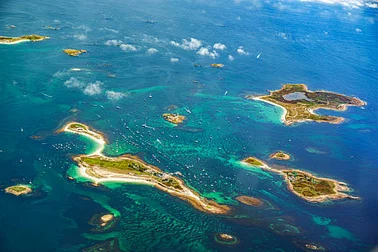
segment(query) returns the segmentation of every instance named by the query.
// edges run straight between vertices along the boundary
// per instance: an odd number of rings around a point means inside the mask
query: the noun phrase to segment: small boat
[[[152,95],[150,93],[149,98],[152,98]]]
[[[21,127],[20,131],[23,132],[24,131],[22,127]]]
[[[260,52],[256,57],[258,60],[260,58],[261,54]]]
[[[116,107],[116,108],[121,110],[121,107],[117,106]]]
[[[184,107],[184,108],[190,115],[192,113],[188,108]]]
[[[226,96],[228,92],[229,91],[225,91],[224,96]]]

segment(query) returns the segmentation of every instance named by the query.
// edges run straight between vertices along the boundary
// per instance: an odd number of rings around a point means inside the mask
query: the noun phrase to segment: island
[[[64,49],[63,52],[71,56],[76,57],[81,54],[84,53],[88,52],[85,50],[69,49]]]
[[[126,154],[116,157],[109,157],[102,154],[102,151],[106,142],[105,137],[100,133],[90,129],[88,126],[77,122],[69,122],[56,132],[68,132],[86,136],[95,141],[99,144],[99,148],[91,154],[74,156],[73,160],[78,164],[80,176],[84,177],[92,181],[96,184],[112,181],[112,182],[131,183],[150,185],[171,195],[179,198],[187,202],[197,209],[204,212],[214,214],[229,214],[231,210],[230,206],[218,204],[214,201],[209,200],[203,197],[186,185],[184,181],[170,173],[164,172],[158,168],[145,162],[138,157]]]
[[[90,225],[94,227],[91,230],[92,232],[99,233],[109,232],[117,223],[118,219],[114,215],[110,213],[105,213],[107,214],[96,214],[92,217],[88,223]]]
[[[33,35],[26,35],[18,37],[12,37],[0,36],[0,44],[14,44],[31,41],[32,42],[36,42],[41,41],[47,39],[49,39],[50,38],[46,36],[42,36],[35,34],[31,34]]]
[[[219,68],[223,68],[224,66],[224,64],[216,63],[211,64],[212,67]]]
[[[12,194],[16,196],[18,196],[28,194],[32,192],[32,190],[30,186],[28,185],[21,185],[22,184],[18,185],[12,186],[6,188],[5,191],[7,193]]]
[[[288,154],[282,151],[278,151],[278,152],[273,153],[269,156],[271,159],[284,160],[290,160],[291,156]]]
[[[239,243],[238,239],[234,236],[229,234],[223,233],[216,233],[214,237],[215,241],[218,243],[226,245],[234,245]]]
[[[247,95],[246,98],[257,100],[269,103],[273,105],[281,107],[284,111],[281,119],[286,125],[290,125],[296,123],[308,121],[323,122],[338,124],[344,121],[344,118],[340,117],[323,115],[317,115],[314,111],[318,109],[324,109],[340,111],[345,111],[348,106],[363,106],[367,104],[363,101],[354,97],[350,97],[335,93],[326,91],[309,91],[305,84],[284,84],[280,90],[274,91],[270,91],[270,94],[265,96],[259,96]]]
[[[244,159],[243,158],[242,162],[247,164],[255,166],[262,167],[265,165],[262,161],[254,157],[248,157]]]
[[[255,207],[263,205],[263,201],[257,198],[252,197],[248,196],[238,196],[237,198],[236,196],[236,200],[246,205],[253,206]]]
[[[183,122],[186,118],[186,117],[182,115],[169,113],[166,113],[162,115],[165,120],[177,125],[178,124],[184,123]]]
[[[332,179],[324,178],[320,178],[313,175],[311,173],[295,169],[276,169],[269,166],[256,158],[252,157],[249,157],[241,161],[242,163],[263,169],[272,172],[279,174],[284,177],[286,183],[287,183],[289,191],[302,198],[303,199],[313,203],[324,202],[330,200],[343,199],[345,198],[358,200],[361,198],[342,193],[351,191],[347,184],[342,182],[337,181]]]

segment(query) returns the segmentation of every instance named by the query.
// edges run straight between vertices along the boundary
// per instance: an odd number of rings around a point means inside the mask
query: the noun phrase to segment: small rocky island
[[[219,233],[215,234],[214,238],[216,242],[221,244],[228,245],[234,245],[239,243],[238,239],[234,236],[229,234],[223,233]]]
[[[241,161],[242,163],[263,169],[272,172],[280,174],[284,177],[285,181],[288,185],[288,189],[293,193],[302,198],[310,202],[323,202],[329,200],[343,199],[344,198],[359,200],[361,198],[342,193],[345,192],[349,192],[350,190],[347,184],[332,179],[324,178],[320,178],[313,175],[311,173],[295,169],[279,169],[273,168],[264,163],[256,158],[252,157],[249,157]]]
[[[290,160],[291,158],[291,156],[289,154],[282,151],[278,151],[278,152],[273,153],[269,156],[271,159],[284,160]]]
[[[16,196],[28,194],[32,192],[32,190],[30,186],[28,185],[14,185],[16,186],[11,186],[6,188],[5,191],[7,193],[12,194]]]
[[[309,91],[305,84],[284,84],[280,90],[274,91],[270,91],[269,95],[256,97],[251,95],[246,96],[246,98],[262,101],[281,107],[284,111],[284,113],[281,119],[287,125],[306,121],[325,122],[336,124],[342,123],[345,119],[341,117],[322,115],[317,115],[314,111],[318,109],[324,109],[340,111],[345,111],[348,106],[363,106],[367,104],[363,101],[354,97],[350,97],[335,93],[326,91]]]
[[[109,232],[117,223],[118,219],[114,215],[110,213],[105,213],[107,214],[96,214],[92,217],[88,223],[89,224],[94,227],[91,230],[92,232],[99,233]]]
[[[79,155],[72,158],[78,164],[80,175],[92,181],[96,184],[107,182],[135,183],[153,186],[171,195],[179,198],[189,203],[194,207],[204,212],[215,214],[228,214],[232,209],[226,205],[221,205],[205,198],[186,185],[184,181],[170,173],[164,172],[158,168],[143,161],[138,157],[126,154],[116,157],[109,157],[102,154],[102,151],[106,143],[105,137],[102,134],[91,129],[86,125],[76,122],[70,122],[56,132],[68,132],[83,135],[97,142],[100,145],[96,151],[88,155]]]
[[[256,198],[249,196],[239,196],[235,199],[238,201],[246,205],[253,206],[255,207],[263,205],[263,201],[257,198]]]
[[[69,49],[64,49],[63,52],[71,56],[76,57],[81,54],[84,53],[88,52],[85,50]]]
[[[35,34],[31,34],[33,35],[26,35],[18,37],[10,37],[0,36],[0,44],[14,44],[31,41],[32,42],[36,42],[41,41],[47,39],[49,39],[50,38],[46,36],[42,36]]]
[[[169,113],[166,113],[162,115],[165,120],[177,125],[178,124],[184,123],[183,122],[186,118],[186,117],[182,115]]]
[[[219,68],[223,68],[224,66],[224,64],[216,63],[211,64],[212,67]]]

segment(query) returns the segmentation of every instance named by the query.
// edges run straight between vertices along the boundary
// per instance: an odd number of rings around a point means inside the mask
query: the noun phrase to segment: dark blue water
[[[316,242],[331,251],[370,251],[377,245],[378,235],[377,211],[378,205],[377,140],[378,54],[376,9],[365,7],[350,9],[345,6],[298,2],[282,3],[245,2],[99,1],[60,1],[50,2],[40,1],[3,1],[0,5],[0,36],[18,36],[33,33],[50,36],[50,40],[12,45],[0,45],[0,112],[2,116],[0,122],[0,184],[2,188],[19,183],[32,185],[35,193],[24,198],[0,193],[0,251],[77,251],[110,238],[117,237],[123,250],[132,251],[301,251],[300,242]],[[95,146],[87,139],[65,134],[55,134],[56,129],[72,119],[83,122],[104,133],[110,141],[104,152],[109,155],[132,153],[168,172],[180,171],[189,185],[206,197],[237,206],[238,217],[226,218],[204,214],[178,199],[147,186],[111,184],[101,188],[94,188],[83,182],[68,180],[68,174],[75,173],[71,155],[90,152]],[[286,127],[280,121],[281,109],[243,97],[248,94],[267,94],[266,90],[278,90],[283,83],[306,83],[310,90],[327,90],[358,97],[369,104],[363,108],[351,107],[345,112],[319,110],[319,113],[346,117],[346,121],[339,125],[307,123]],[[249,155],[267,161],[270,153],[281,149],[293,156],[293,161],[272,163],[305,170],[323,177],[333,178],[345,182],[355,191],[350,194],[361,197],[361,201],[344,200],[322,204],[307,203],[288,191],[282,179],[277,175],[241,169],[237,162]],[[120,214],[118,225],[108,234],[94,234],[87,223],[94,214],[104,212]],[[188,116],[184,126],[174,127],[160,117],[170,105],[176,105],[179,113]],[[247,195],[263,199],[272,204],[270,208],[259,209],[238,205],[234,198],[240,195]],[[217,244],[213,237],[216,232],[226,232],[238,237],[241,243],[233,247]],[[85,49],[89,52],[74,58],[62,53],[65,48]],[[221,63],[226,66],[221,69],[210,68],[210,63]],[[114,40],[125,46],[107,46],[107,40]],[[223,43],[227,49],[212,49],[214,43]],[[209,55],[197,54],[201,47],[206,48]],[[184,44],[191,38],[197,39],[191,44]],[[98,86],[97,91],[88,87]],[[58,29],[46,29],[47,25]]]

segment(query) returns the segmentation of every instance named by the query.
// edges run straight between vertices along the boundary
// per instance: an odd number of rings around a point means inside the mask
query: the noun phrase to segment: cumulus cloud
[[[87,36],[84,34],[76,34],[73,36],[76,40],[77,39],[82,41],[87,39]]]
[[[201,47],[197,52],[197,54],[204,56],[208,56],[212,58],[214,58],[220,55],[214,50],[213,51],[209,51],[209,49],[204,47]]]
[[[177,58],[170,58],[170,62],[173,63],[175,63],[179,61],[179,59]]]
[[[202,42],[201,41],[194,38],[190,38],[190,40],[184,39],[183,40],[181,44],[177,42],[173,41],[170,42],[172,46],[180,47],[185,50],[196,50],[202,46]]]
[[[157,53],[158,51],[158,50],[154,48],[150,48],[147,50],[147,54],[151,55]]]
[[[83,91],[84,94],[91,96],[99,94],[103,91],[102,90],[101,86],[103,83],[99,81],[97,81],[93,83],[89,83],[85,88]]]
[[[128,52],[133,52],[137,51],[137,48],[135,46],[128,44],[121,44],[120,47],[123,51]]]
[[[233,61],[234,59],[235,58],[231,55],[229,55],[228,58],[228,60]]]
[[[107,40],[105,43],[105,45],[110,46],[117,46],[122,44],[122,41],[120,40]]]
[[[249,52],[245,51],[243,47],[244,46],[239,46],[239,49],[238,47],[237,52],[241,55],[249,55]]]
[[[214,49],[219,50],[225,50],[227,47],[223,44],[219,43],[215,43],[213,47]]]
[[[64,85],[69,88],[83,88],[85,85],[85,83],[81,81],[74,77],[71,77],[70,79],[64,82]]]
[[[115,101],[119,100],[127,96],[128,95],[122,92],[110,91],[106,91],[106,95],[107,99]]]
[[[111,31],[109,32],[117,33],[118,35],[119,31],[117,30],[112,29],[105,27],[100,29],[100,30]]]
[[[277,34],[278,36],[286,40],[288,39],[287,35],[284,33],[281,32]]]
[[[90,32],[91,30],[92,29],[85,25],[81,25],[77,27],[77,28],[82,30],[86,32]]]

